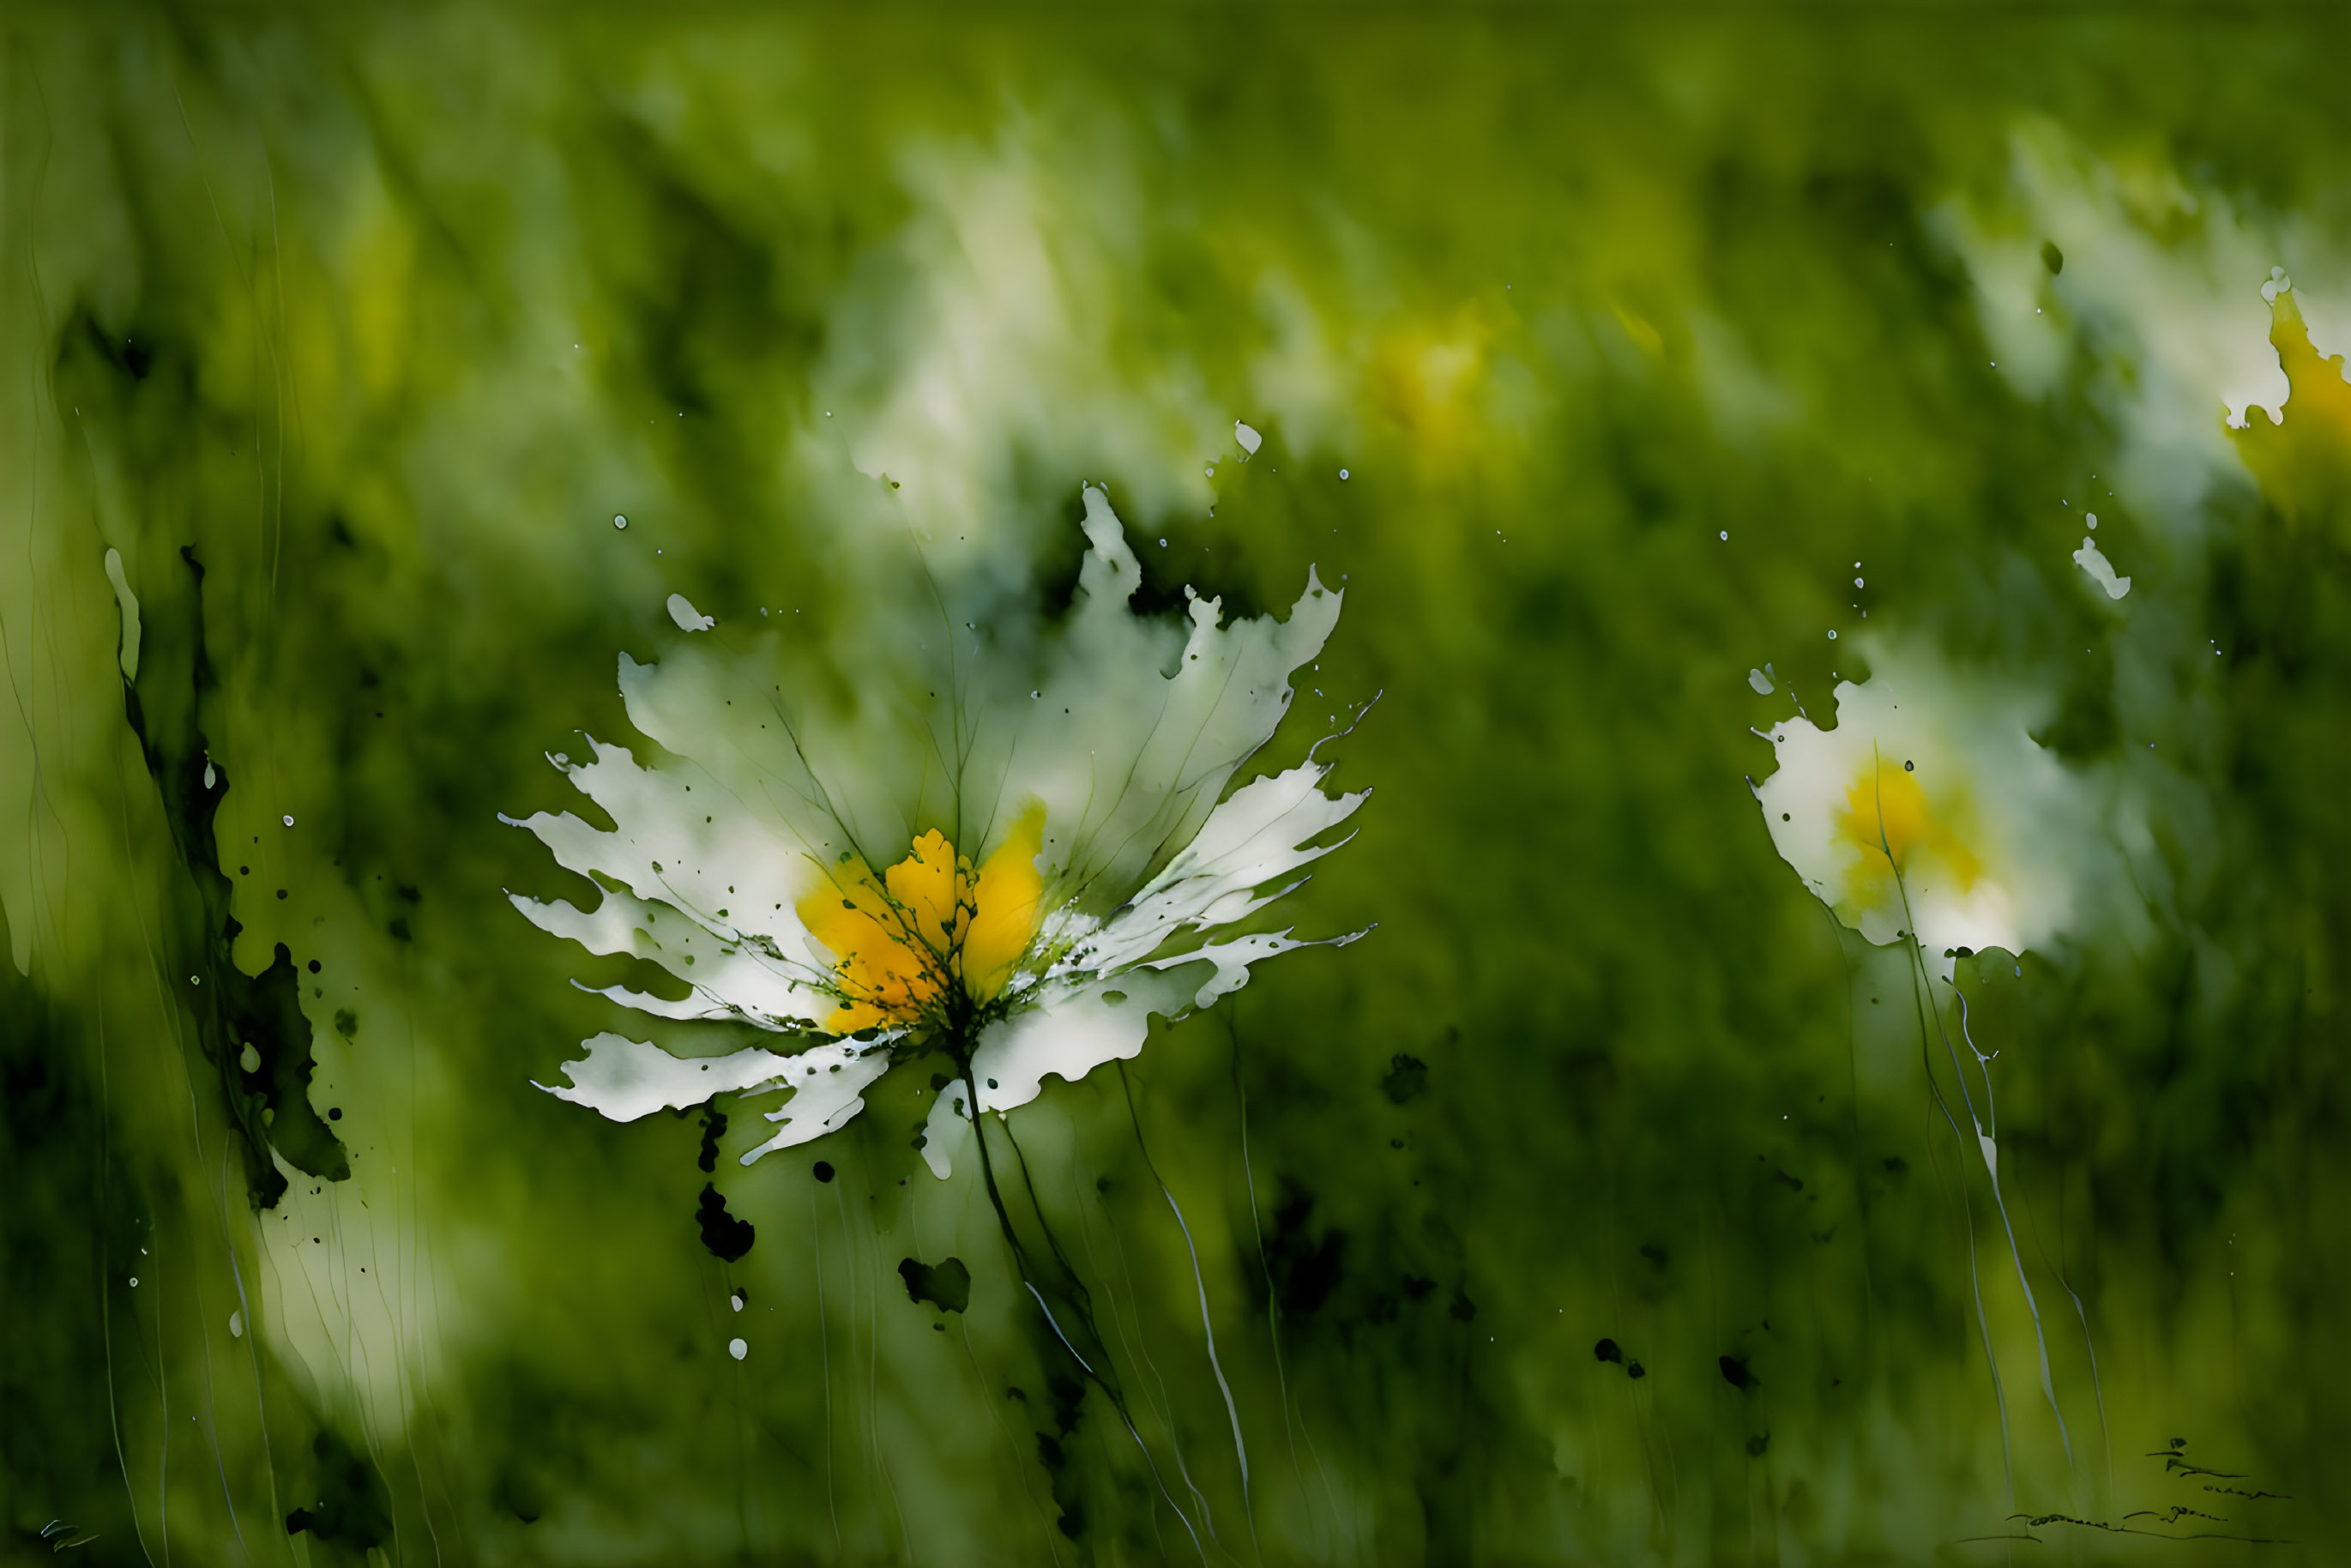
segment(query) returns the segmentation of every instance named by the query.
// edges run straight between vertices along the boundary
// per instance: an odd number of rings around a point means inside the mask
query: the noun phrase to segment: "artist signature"
[[[2288,1495],[2264,1490],[2255,1485],[2238,1486],[2225,1483],[2252,1481],[2248,1475],[2204,1467],[2189,1458],[2186,1438],[2172,1438],[2165,1448],[2149,1452],[2143,1457],[2161,1460],[2165,1477],[2192,1483],[2210,1497],[2210,1508],[2178,1502],[2166,1507],[2132,1510],[2113,1520],[2084,1518],[2055,1511],[2041,1513],[2016,1512],[2008,1521],[2022,1527],[2016,1533],[1960,1539],[1965,1541],[2043,1540],[2032,1531],[2055,1524],[2111,1533],[2140,1535],[2169,1540],[2222,1540],[2255,1544],[2292,1544],[2290,1540],[2222,1529],[2209,1529],[2208,1525],[2230,1526],[2240,1521],[2211,1510],[2226,1506],[2220,1500],[2230,1496],[2248,1502],[2288,1499]]]

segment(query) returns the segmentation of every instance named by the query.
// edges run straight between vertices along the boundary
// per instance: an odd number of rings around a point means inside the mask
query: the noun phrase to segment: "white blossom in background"
[[[1929,968],[1949,978],[1957,950],[1997,947],[2015,955],[2044,946],[2077,923],[2117,869],[2101,787],[2069,768],[2031,737],[2053,711],[2047,697],[1964,676],[1928,652],[1866,643],[1872,675],[1834,687],[1835,723],[1824,730],[1799,715],[1770,727],[1779,768],[1755,789],[1776,849],[1842,922],[1880,946],[1914,933]]]
[[[622,1122],[728,1092],[780,1092],[777,1133],[743,1161],[835,1131],[862,1109],[862,1092],[897,1062],[936,1052],[955,1066],[925,1129],[925,1160],[944,1177],[975,1110],[1006,1111],[1036,1099],[1047,1076],[1073,1080],[1141,1050],[1150,1014],[1176,1019],[1244,985],[1255,962],[1307,944],[1286,931],[1254,930],[1259,912],[1297,885],[1366,796],[1323,791],[1329,764],[1313,760],[1224,792],[1237,768],[1270,737],[1290,703],[1290,674],[1317,655],[1336,622],[1343,596],[1310,578],[1289,616],[1223,623],[1219,601],[1188,594],[1188,625],[1130,610],[1142,573],[1103,490],[1084,490],[1087,553],[1067,623],[990,639],[975,626],[932,626],[951,656],[921,694],[789,711],[762,659],[699,635],[653,666],[620,660],[630,721],[668,755],[645,764],[622,747],[592,741],[588,760],[553,759],[615,825],[607,832],[569,813],[520,821],[602,894],[593,907],[509,895],[532,922],[597,954],[626,953],[660,967],[685,991],[674,998],[613,987],[602,994],[655,1018],[742,1020],[791,1042],[696,1060],[611,1031],[592,1038],[550,1092]]]
[[[2147,523],[2191,539],[2208,524],[2200,505],[2214,486],[2242,483],[2245,471],[2229,436],[2258,406],[2274,421],[2289,392],[2269,335],[2273,286],[2286,269],[2325,278],[2342,273],[2341,250],[2321,226],[2254,203],[2174,166],[2158,151],[2094,148],[2057,123],[2035,116],[2014,127],[2005,187],[1955,195],[1927,214],[1927,222],[1968,273],[1993,371],[2024,398],[2039,401],[2063,395],[2077,382],[2113,428],[2116,453],[2068,497],[2076,514],[2112,494]],[[2351,320],[2336,307],[2310,322],[2314,340],[2331,353],[2351,341]]]

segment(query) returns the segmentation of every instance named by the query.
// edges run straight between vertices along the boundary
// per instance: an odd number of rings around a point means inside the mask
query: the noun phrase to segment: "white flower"
[[[787,1091],[775,1134],[743,1161],[834,1131],[862,1109],[862,1092],[897,1061],[936,1051],[955,1066],[925,1130],[925,1159],[944,1177],[974,1109],[1005,1111],[1034,1100],[1048,1074],[1071,1079],[1140,1051],[1151,1013],[1176,1019],[1245,984],[1254,962],[1306,944],[1285,932],[1233,933],[1297,883],[1366,794],[1331,796],[1319,788],[1331,765],[1312,760],[1222,795],[1235,770],[1270,737],[1290,702],[1290,674],[1322,650],[1343,600],[1313,577],[1289,617],[1221,624],[1220,602],[1188,593],[1189,628],[1129,610],[1142,573],[1102,489],[1084,490],[1087,551],[1071,614],[1060,628],[942,627],[952,656],[911,709],[880,691],[788,713],[766,661],[701,636],[654,666],[620,660],[630,720],[674,758],[645,766],[623,747],[591,741],[591,761],[555,760],[616,825],[605,832],[572,815],[538,814],[521,823],[603,894],[592,909],[513,896],[528,919],[599,954],[627,953],[659,966],[688,988],[675,999],[611,987],[612,999],[662,1019],[738,1020],[797,1039],[798,1048],[690,1060],[613,1032],[596,1035],[551,1092],[622,1122],[727,1092]]]
[[[1771,727],[1779,768],[1755,790],[1776,849],[1843,922],[1880,946],[1914,932],[1928,965],[1949,978],[1956,950],[1997,947],[2015,955],[2045,945],[2073,925],[2111,858],[2096,790],[2033,740],[2028,731],[2046,720],[2047,700],[1960,677],[1930,655],[1879,643],[1866,646],[1874,674],[1865,683],[1837,685],[1835,726],[1824,731],[1800,716]]]

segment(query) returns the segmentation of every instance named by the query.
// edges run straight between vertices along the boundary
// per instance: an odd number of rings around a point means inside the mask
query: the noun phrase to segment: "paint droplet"
[[[1344,481],[1350,479],[1350,475],[1349,470],[1343,468],[1339,470],[1338,476],[1341,480]]]
[[[1864,578],[1856,577],[1854,580],[1854,585],[1857,590],[1865,586]]]
[[[1245,456],[1253,455],[1260,449],[1262,439],[1260,434],[1245,423],[1237,420],[1235,423],[1235,439],[1243,450]]]
[[[747,1354],[747,1344],[746,1340],[738,1337],[728,1341],[728,1352],[733,1358],[739,1362],[745,1359]]]
[[[1834,630],[1830,630],[1827,633],[1828,640],[1836,640],[1838,633]]]
[[[204,788],[209,791],[216,786],[216,773],[214,765],[207,759],[204,774]]]
[[[137,1277],[133,1276],[129,1278],[129,1285],[132,1288],[137,1288],[140,1282]]]
[[[244,1324],[241,1312],[232,1312],[228,1324],[230,1333],[233,1338],[241,1338],[244,1332]]]
[[[616,529],[625,529],[628,525],[628,520],[625,515],[615,514],[613,517],[613,524]]]
[[[1719,538],[1723,541],[1727,542],[1728,538],[1728,534],[1727,530],[1719,530]]]
[[[1748,678],[1750,687],[1759,695],[1771,695],[1775,689],[1774,682],[1761,669],[1751,669]]]
[[[291,828],[295,822],[294,817],[289,814],[282,817],[282,821],[285,827]]]

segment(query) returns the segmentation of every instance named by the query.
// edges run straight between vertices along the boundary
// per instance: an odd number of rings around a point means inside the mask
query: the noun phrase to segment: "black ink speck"
[[[914,1258],[904,1259],[897,1267],[912,1301],[918,1304],[928,1302],[943,1312],[964,1312],[969,1304],[971,1279],[968,1270],[960,1260],[950,1256],[936,1266],[925,1265]]]
[[[1427,1071],[1426,1062],[1407,1054],[1398,1053],[1392,1058],[1391,1069],[1383,1080],[1383,1091],[1393,1104],[1403,1105],[1421,1096],[1426,1091]]]
[[[702,1239],[705,1248],[723,1261],[732,1263],[743,1258],[752,1248],[755,1238],[755,1226],[728,1213],[725,1197],[717,1193],[714,1185],[706,1184],[702,1192],[697,1217]]]

